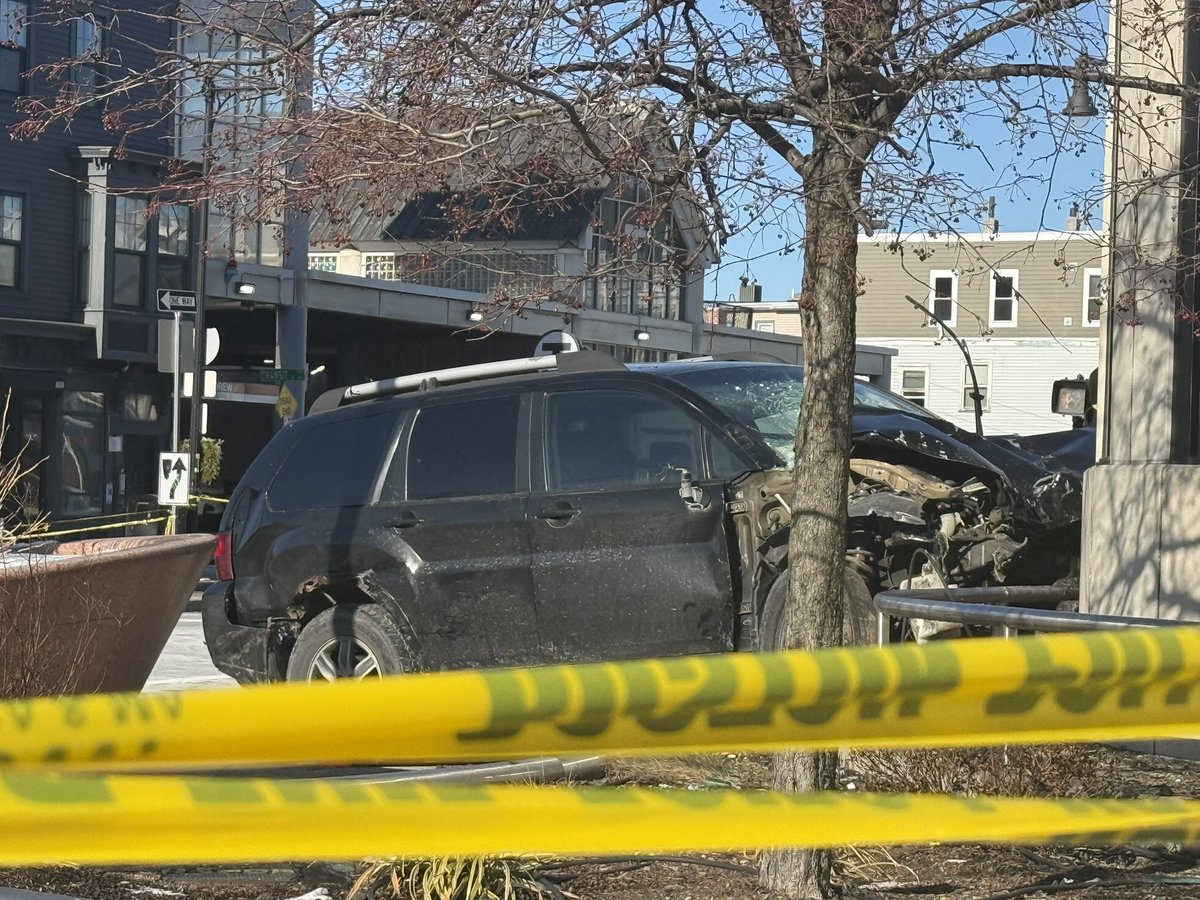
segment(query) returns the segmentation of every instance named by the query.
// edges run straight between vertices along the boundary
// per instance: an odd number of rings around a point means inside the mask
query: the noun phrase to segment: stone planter
[[[212,535],[193,535],[102,538],[39,548],[41,552],[11,553],[0,559],[0,698],[141,690],[213,552]]]

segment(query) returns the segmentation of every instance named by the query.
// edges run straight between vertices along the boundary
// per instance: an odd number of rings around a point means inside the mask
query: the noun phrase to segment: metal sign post
[[[196,294],[192,292],[161,289],[156,293],[159,311],[170,312],[173,317],[172,362],[173,376],[171,434],[171,448],[172,454],[178,455],[179,447],[181,382],[182,378],[181,343],[181,317],[184,312],[193,312],[197,309]],[[171,503],[170,519],[165,532],[171,535],[178,532],[177,516],[179,504]],[[160,487],[160,502],[162,492]]]

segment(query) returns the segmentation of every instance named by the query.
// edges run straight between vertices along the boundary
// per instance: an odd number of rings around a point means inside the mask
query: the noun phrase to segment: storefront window
[[[21,473],[16,490],[17,506],[24,521],[30,522],[36,519],[41,512],[43,471],[44,467],[43,438],[43,404],[40,398],[29,398],[21,403],[20,442],[19,454]]]
[[[104,424],[105,400],[103,392],[68,391],[63,394],[63,428],[62,477],[64,492],[63,515],[77,517],[103,513],[105,431]]]

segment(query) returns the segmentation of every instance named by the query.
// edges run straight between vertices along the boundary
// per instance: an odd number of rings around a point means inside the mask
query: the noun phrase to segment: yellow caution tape
[[[204,501],[219,504],[228,504],[228,498],[224,498],[205,495],[197,495],[193,494],[188,496],[190,501]]]
[[[1169,841],[1188,843],[1200,837],[1200,801],[1169,798],[1111,801],[818,793],[797,795],[746,791],[663,791],[646,789],[343,783],[166,777],[23,775],[0,777],[0,801],[5,823],[0,839],[0,866],[56,864],[144,864],[223,863],[296,859],[354,860],[377,856],[580,855],[732,850],[751,848],[942,842],[1059,844]]]
[[[53,531],[33,531],[16,537],[17,540],[39,540],[45,538],[67,536],[99,531],[104,531],[139,525],[154,524],[167,521],[168,515],[158,517],[123,521],[102,525]]]
[[[748,749],[974,745],[1148,738],[1200,731],[1200,628],[1055,635],[1010,641],[994,639],[780,654],[731,654],[633,662],[404,676],[371,681],[257,686],[235,691],[93,696],[19,701],[0,705],[0,765],[100,769],[128,766],[457,761],[551,755],[680,753]]]

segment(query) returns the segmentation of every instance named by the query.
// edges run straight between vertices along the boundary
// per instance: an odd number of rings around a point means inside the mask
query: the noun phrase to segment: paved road
[[[200,612],[184,612],[149,678],[144,691],[171,691],[233,687],[237,684],[233,679],[219,672],[212,664],[203,637]]]

